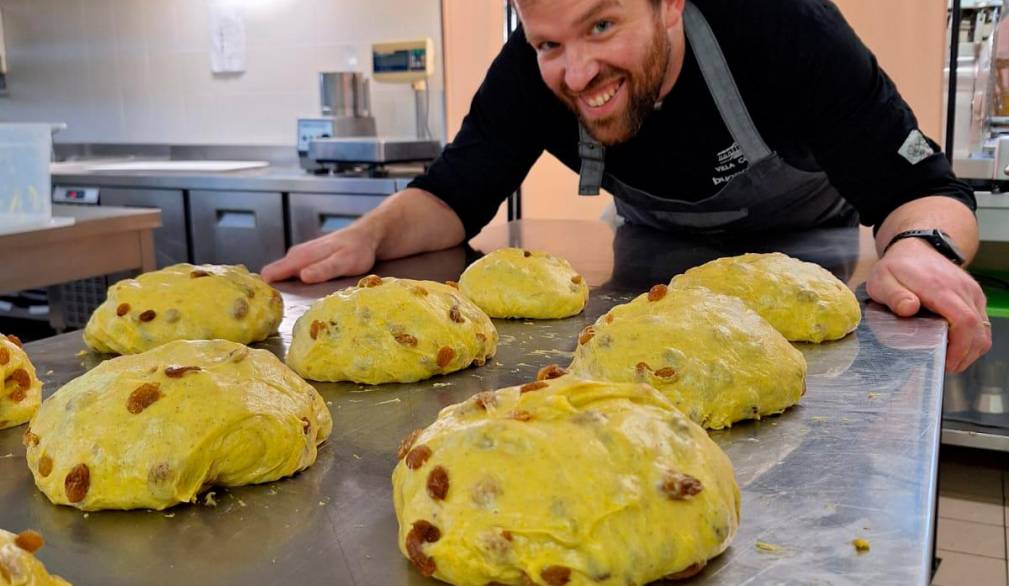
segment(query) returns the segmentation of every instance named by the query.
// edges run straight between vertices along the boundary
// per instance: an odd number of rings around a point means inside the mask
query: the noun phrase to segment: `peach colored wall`
[[[918,116],[921,127],[926,134],[941,142],[942,101],[946,14],[945,0],[835,0],[860,37],[873,52]],[[442,0],[445,38],[447,123],[450,138],[468,109],[469,101],[483,77],[487,67],[500,48],[504,9],[502,0]],[[612,199],[607,195],[589,198],[576,196],[578,176],[550,155],[544,155],[533,168],[523,186],[523,216],[527,218],[551,218],[596,219]],[[500,211],[494,222],[504,221],[504,213]]]

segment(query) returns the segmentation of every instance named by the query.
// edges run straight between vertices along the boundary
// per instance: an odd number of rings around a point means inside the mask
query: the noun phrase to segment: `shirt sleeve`
[[[458,133],[424,174],[414,179],[408,186],[426,190],[446,202],[462,220],[468,238],[474,236],[491,220],[504,200],[517,189],[543,150],[542,124],[537,124],[537,113],[542,111],[543,91],[549,92],[540,77],[534,53],[520,28],[510,38],[491,66],[475,96]]]
[[[805,14],[793,21],[803,25],[793,28],[798,38],[798,69],[793,77],[793,88],[806,110],[801,127],[817,161],[841,195],[859,211],[861,224],[877,227],[896,208],[912,200],[931,195],[949,196],[976,210],[976,203],[971,187],[956,178],[949,163],[935,142],[921,133],[915,115],[867,47],[860,40],[833,3],[826,0],[794,2]]]

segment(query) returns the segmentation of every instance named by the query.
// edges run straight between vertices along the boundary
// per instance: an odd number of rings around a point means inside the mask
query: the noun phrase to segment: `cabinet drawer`
[[[257,272],[266,264],[283,256],[285,248],[282,195],[278,192],[260,192],[193,190],[189,192],[190,206],[190,228],[192,236],[193,258],[196,263],[233,264],[243,264],[251,271]]]
[[[302,243],[347,226],[357,218],[378,206],[387,195],[289,193],[288,197],[289,207],[289,231],[292,244]]]

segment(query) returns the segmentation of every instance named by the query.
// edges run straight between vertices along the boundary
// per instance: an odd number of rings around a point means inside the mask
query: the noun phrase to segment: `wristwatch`
[[[928,230],[910,230],[899,233],[893,237],[884,250],[884,254],[895,243],[900,240],[907,238],[920,238],[927,242],[941,254],[957,265],[962,265],[965,259],[953,242],[947,233],[937,229],[932,229]]]

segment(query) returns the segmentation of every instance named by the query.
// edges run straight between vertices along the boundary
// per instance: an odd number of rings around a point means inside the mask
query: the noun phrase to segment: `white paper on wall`
[[[246,37],[243,12],[240,5],[234,2],[211,2],[209,6],[209,22],[211,49],[210,53],[211,71],[215,73],[240,73],[245,71],[246,65]]]

